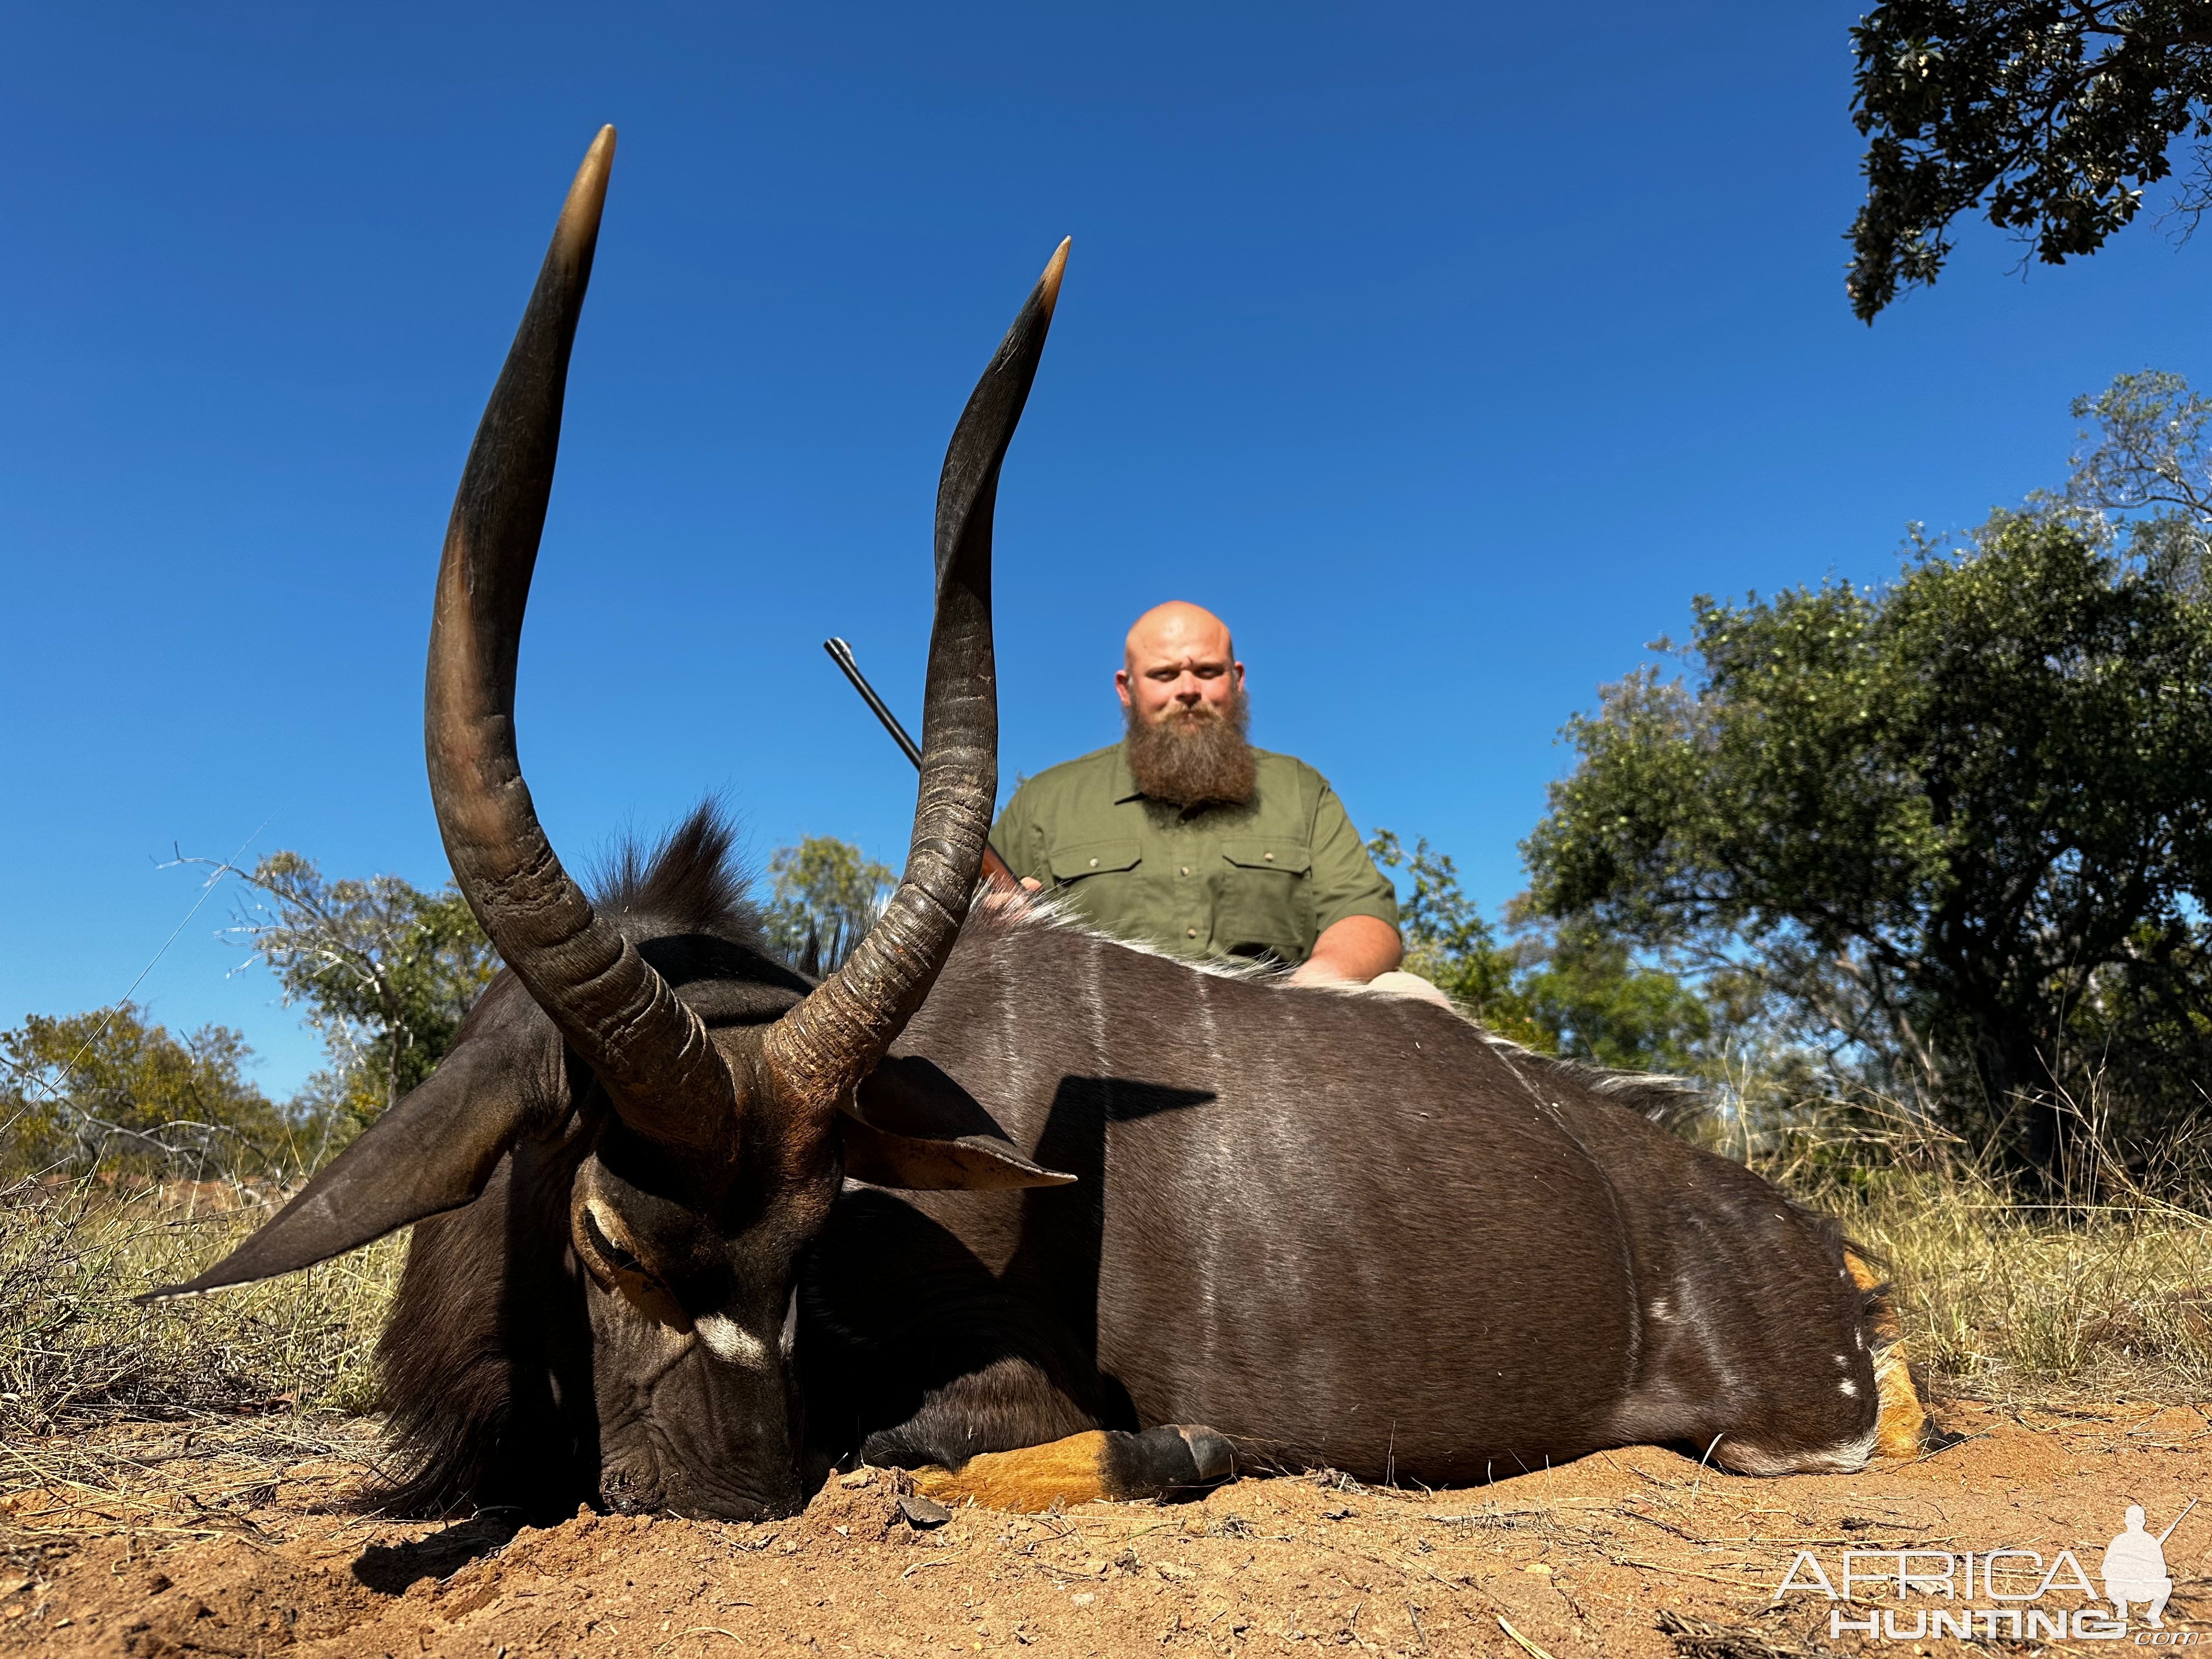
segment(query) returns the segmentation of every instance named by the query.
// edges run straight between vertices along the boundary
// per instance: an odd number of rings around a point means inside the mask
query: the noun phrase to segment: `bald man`
[[[1047,770],[1021,785],[993,829],[993,843],[1028,889],[1051,890],[1103,931],[1182,957],[1246,957],[1284,965],[1299,983],[1367,982],[1397,968],[1401,954],[1394,890],[1372,863],[1338,798],[1321,774],[1295,758],[1253,748],[1246,738],[1245,672],[1225,623],[1200,606],[1174,600],[1145,613],[1129,630],[1115,684],[1127,720],[1121,743]]]

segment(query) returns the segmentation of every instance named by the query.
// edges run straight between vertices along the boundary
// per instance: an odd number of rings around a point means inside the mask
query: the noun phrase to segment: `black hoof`
[[[1200,1481],[1210,1485],[1226,1479],[1234,1474],[1234,1452],[1227,1438],[1202,1425],[1181,1425],[1178,1431],[1189,1449]]]
[[[1110,1433],[1106,1457],[1109,1495],[1121,1499],[1154,1498],[1193,1495],[1234,1474],[1233,1450],[1226,1439],[1206,1427],[1167,1425],[1135,1433]]]

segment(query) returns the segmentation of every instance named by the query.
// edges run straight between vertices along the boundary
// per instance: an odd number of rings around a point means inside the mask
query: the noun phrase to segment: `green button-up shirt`
[[[1293,757],[1257,750],[1257,787],[1249,803],[1187,811],[1147,797],[1136,787],[1121,744],[1046,770],[1021,785],[993,827],[992,843],[1018,876],[1037,879],[1105,932],[1182,956],[1272,957],[1291,965],[1306,960],[1322,931],[1348,915],[1367,915],[1398,926],[1394,889],[1371,862],[1339,798],[1319,772]]]

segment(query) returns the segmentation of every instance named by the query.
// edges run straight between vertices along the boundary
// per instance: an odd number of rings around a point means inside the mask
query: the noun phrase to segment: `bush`
[[[269,1176],[298,1171],[320,1155],[313,1125],[295,1120],[273,1104],[240,1075],[251,1051],[236,1031],[212,1024],[178,1040],[162,1026],[147,1024],[141,1008],[127,1003],[65,1018],[30,1015],[22,1026],[0,1034],[0,1176],[106,1172],[139,1176]]]
[[[769,945],[794,963],[812,959],[824,970],[837,964],[865,933],[881,912],[897,879],[897,871],[867,859],[859,846],[832,836],[808,836],[794,846],[779,848],[770,859],[771,896],[765,918]]]
[[[428,1078],[450,1047],[468,1012],[498,969],[498,958],[455,886],[426,892],[395,875],[327,880],[313,861],[292,850],[265,856],[251,872],[218,866],[218,873],[234,873],[260,896],[237,915],[228,934],[244,942],[278,975],[287,1002],[305,1002],[308,1023],[325,1037],[332,1066],[312,1080],[300,1103],[304,1115],[329,1120],[340,1145]]]

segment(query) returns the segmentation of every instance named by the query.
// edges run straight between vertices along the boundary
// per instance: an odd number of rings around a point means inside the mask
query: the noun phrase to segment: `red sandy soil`
[[[400,1656],[634,1655],[698,1659],[805,1650],[818,1656],[1300,1652],[1316,1644],[1401,1656],[1618,1655],[1736,1659],[1857,1647],[1859,1637],[1832,1641],[1823,1596],[1772,1594],[1799,1550],[1836,1573],[1844,1548],[2074,1550],[2092,1576],[2128,1502],[2145,1504],[2155,1531],[2212,1486],[2212,1414],[2196,1407],[1993,1407],[1953,1405],[1942,1415],[1966,1443],[1914,1462],[1841,1477],[1736,1478],[1658,1449],[1634,1449],[1464,1492],[1370,1489],[1331,1475],[1238,1480],[1193,1504],[1096,1505],[1035,1517],[964,1508],[935,1528],[913,1524],[888,1471],[835,1478],[801,1517],[758,1525],[588,1516],[519,1534],[486,1522],[393,1524],[346,1510],[373,1442],[362,1424],[115,1425],[91,1435],[7,1448],[0,1501],[0,1654]],[[2212,1502],[2183,1522],[2165,1552],[2177,1589],[2165,1622],[2212,1644]],[[2127,1643],[2003,1643],[2012,1651],[2133,1651]]]

